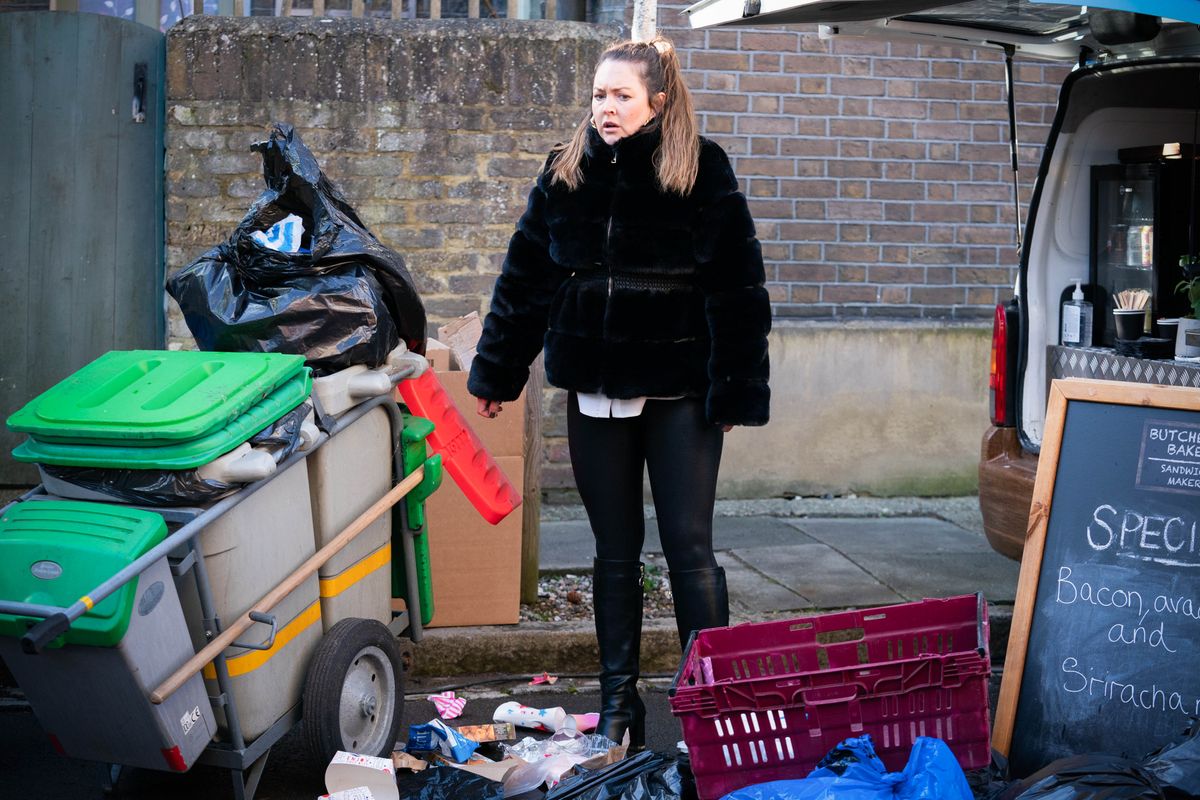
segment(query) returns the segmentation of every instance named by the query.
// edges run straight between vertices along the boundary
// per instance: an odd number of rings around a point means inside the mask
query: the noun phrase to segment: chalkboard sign
[[[993,739],[995,749],[1008,756],[1014,777],[1026,776],[1059,757],[1089,752],[1105,752],[1138,759],[1185,730],[1189,715],[1200,715],[1200,390],[1102,381],[1067,380],[1053,382]]]

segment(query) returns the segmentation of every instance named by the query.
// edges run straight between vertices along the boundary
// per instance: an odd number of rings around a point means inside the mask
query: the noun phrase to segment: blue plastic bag
[[[846,739],[826,756],[807,778],[769,782],[742,788],[726,795],[722,800],[972,800],[972,793],[961,768],[946,744],[937,738],[918,737],[906,765],[901,772],[889,773],[875,753],[869,734],[865,736]]]

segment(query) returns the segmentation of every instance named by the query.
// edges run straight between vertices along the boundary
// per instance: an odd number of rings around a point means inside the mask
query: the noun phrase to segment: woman
[[[603,52],[596,70],[591,111],[570,140],[550,153],[511,240],[467,383],[482,416],[493,417],[522,391],[530,364],[544,346],[547,381],[568,391],[568,438],[575,479],[596,539],[594,602],[601,666],[601,732],[618,742],[628,729],[634,748],[643,743],[644,707],[637,693],[642,607],[643,467],[647,467],[672,589],[681,645],[694,630],[729,624],[725,573],[716,563],[712,547],[712,519],[723,434],[735,425],[765,425],[769,406],[767,343],[770,315],[760,251],[748,208],[724,151],[699,135],[691,99],[669,41],[617,43]]]

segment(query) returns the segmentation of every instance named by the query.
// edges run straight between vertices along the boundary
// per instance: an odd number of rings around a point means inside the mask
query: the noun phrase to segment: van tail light
[[[1014,350],[1017,340],[1016,328],[1018,316],[1016,301],[996,305],[993,323],[989,381],[989,404],[992,424],[998,427],[1015,426],[1016,359]]]

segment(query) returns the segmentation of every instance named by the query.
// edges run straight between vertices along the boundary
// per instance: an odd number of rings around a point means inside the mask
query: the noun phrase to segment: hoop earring
[[[589,117],[589,123],[592,129],[598,129],[596,125],[593,117]]]

